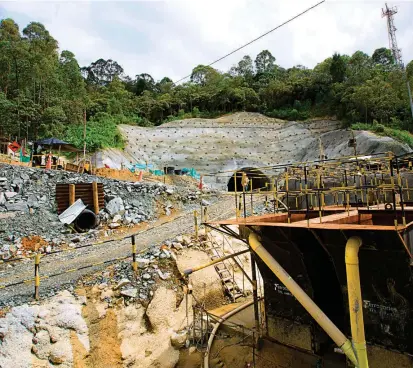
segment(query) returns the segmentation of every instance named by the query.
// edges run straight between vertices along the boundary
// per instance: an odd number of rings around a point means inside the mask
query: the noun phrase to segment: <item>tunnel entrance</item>
[[[234,178],[234,174],[229,180],[227,186],[227,190],[230,192],[235,192],[235,187],[237,191],[242,191],[242,176],[244,172],[249,179],[248,190],[251,190],[251,184],[253,190],[260,189],[258,188],[265,189],[266,183],[270,184],[270,180],[268,176],[264,174],[261,170],[251,167],[247,167],[241,169],[237,171]],[[236,176],[236,181],[235,179]],[[236,182],[236,187],[235,185]]]

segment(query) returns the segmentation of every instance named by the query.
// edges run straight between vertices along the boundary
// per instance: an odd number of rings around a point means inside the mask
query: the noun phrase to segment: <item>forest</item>
[[[236,111],[260,112],[268,116],[289,120],[303,120],[314,117],[336,117],[346,124],[382,132],[386,129],[412,131],[413,121],[411,115],[406,84],[407,77],[413,86],[413,60],[406,65],[407,76],[394,61],[390,50],[384,47],[375,50],[371,56],[358,50],[352,56],[335,53],[311,69],[301,65],[285,68],[277,64],[275,56],[269,50],[262,50],[254,59],[248,55],[243,56],[238,63],[225,72],[206,65],[195,66],[189,79],[176,84],[166,76],[158,81],[146,73],[129,76],[125,75],[123,68],[114,60],[99,59],[87,66],[80,67],[73,53],[67,50],[60,50],[58,42],[41,23],[32,22],[21,31],[13,19],[3,19],[0,23],[0,136],[32,140],[52,136],[68,140],[81,148],[83,144],[83,120],[87,120],[87,148],[91,151],[104,147],[122,146],[122,140],[116,125],[124,123],[145,126],[159,125],[172,120],[194,117],[212,117]]]

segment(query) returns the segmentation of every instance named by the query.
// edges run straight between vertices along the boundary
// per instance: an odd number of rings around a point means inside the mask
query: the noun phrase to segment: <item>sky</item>
[[[18,24],[21,30],[32,21],[42,22],[58,42],[60,50],[70,50],[75,54],[80,66],[86,66],[100,58],[116,60],[124,69],[126,74],[132,77],[142,73],[150,73],[157,81],[166,76],[175,81],[191,73],[192,68],[199,64],[207,64],[284,22],[318,2],[318,0],[155,0],[149,1],[4,1],[0,3],[0,19],[11,18]],[[214,66],[221,71],[226,71],[248,53],[253,59],[262,50],[267,49],[275,56],[277,64],[287,68],[296,65],[314,66],[336,52],[350,55],[359,49],[371,55],[375,49],[388,46],[386,19],[381,16],[383,1],[327,0],[324,3]],[[398,12],[395,16],[398,44],[406,65],[413,57],[413,1],[393,1],[388,6],[397,6]]]

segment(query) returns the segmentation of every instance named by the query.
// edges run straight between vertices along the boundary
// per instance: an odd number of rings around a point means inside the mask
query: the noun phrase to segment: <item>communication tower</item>
[[[398,11],[397,7],[393,7],[389,8],[386,2],[385,4],[385,9],[382,8],[382,17],[387,17],[387,23],[389,43],[389,47],[392,52],[393,57],[395,62],[399,67],[402,71],[405,77],[408,91],[410,105],[412,116],[413,118],[413,105],[411,91],[405,68],[402,59],[401,53],[401,49],[398,48],[396,36],[396,28],[394,24],[394,16]]]

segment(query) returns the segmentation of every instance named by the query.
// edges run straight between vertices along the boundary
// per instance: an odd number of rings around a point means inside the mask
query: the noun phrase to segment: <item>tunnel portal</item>
[[[269,187],[270,181],[268,176],[264,174],[261,170],[251,167],[247,167],[241,169],[236,172],[236,174],[230,177],[227,186],[227,190],[230,192],[235,192],[235,188],[238,191],[242,191],[242,174],[245,173],[249,180],[247,189],[251,191],[251,184],[254,191],[260,188],[264,189],[267,182]]]

